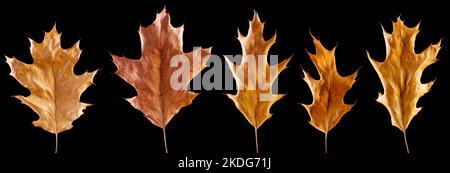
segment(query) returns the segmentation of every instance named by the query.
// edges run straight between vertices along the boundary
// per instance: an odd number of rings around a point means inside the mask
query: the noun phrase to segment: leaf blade
[[[205,68],[205,62],[209,59],[210,49],[199,48],[187,53],[183,52],[183,26],[175,28],[170,24],[170,15],[164,10],[158,14],[153,24],[147,27],[141,27],[139,31],[142,47],[141,53],[142,55],[140,60],[133,60],[113,55],[113,62],[118,68],[117,74],[134,87],[137,92],[137,96],[126,100],[135,108],[143,112],[145,117],[158,127],[162,128],[166,152],[167,153],[166,131],[165,128],[173,117],[177,114],[180,109],[191,104],[193,100],[198,94],[187,90],[188,83]],[[190,76],[181,84],[181,88],[175,90],[171,84],[172,76],[176,73],[187,74]],[[177,56],[183,56],[182,61],[188,63],[189,67],[185,68],[182,67],[178,68],[172,66],[172,60]]]
[[[26,64],[14,59],[8,59],[7,62],[11,69],[11,75],[15,77],[20,83],[31,91],[31,95],[26,97],[24,96],[15,96],[39,115],[39,119],[33,122],[34,126],[39,127],[51,133],[56,134],[56,139],[55,154],[57,151],[57,134],[72,128],[72,122],[78,118],[84,112],[82,112],[89,104],[80,102],[80,97],[87,87],[93,84],[93,78],[97,71],[85,73],[82,75],[75,75],[73,69],[79,57],[81,51],[77,43],[69,49],[62,49],[60,45],[60,35],[56,32],[56,26],[49,32],[45,33],[44,41],[41,43],[37,43],[31,40],[32,45],[30,49],[34,62],[33,64]]]
[[[242,48],[242,61],[239,65],[232,63],[228,57],[225,57],[227,64],[230,69],[237,84],[237,95],[227,94],[227,95],[235,104],[238,109],[244,116],[247,120],[254,128],[256,147],[256,152],[259,153],[257,130],[266,121],[273,115],[269,111],[269,110],[273,104],[284,96],[284,94],[272,94],[273,90],[272,85],[275,79],[285,68],[291,57],[284,60],[279,64],[270,66],[267,62],[266,58],[272,45],[275,43],[276,35],[266,41],[263,37],[264,23],[260,21],[258,14],[255,11],[253,18],[250,22],[247,36],[242,35],[238,30],[238,39]]]
[[[434,81],[424,84],[419,81],[425,68],[437,61],[437,55],[441,47],[439,43],[428,46],[425,50],[418,54],[415,53],[414,49],[416,37],[419,32],[419,24],[411,28],[407,27],[399,17],[396,22],[393,22],[393,33],[388,33],[383,29],[387,53],[386,58],[384,62],[379,62],[375,60],[368,54],[368,58],[378,75],[383,85],[384,92],[379,94],[377,101],[385,106],[388,110],[391,117],[391,124],[403,132],[407,151],[409,154],[409,147],[407,146],[406,131],[411,121],[421,109],[416,107],[419,98],[428,92],[433,85]]]
[[[312,35],[314,45],[317,54],[307,53],[318,71],[320,78],[319,80],[314,79],[309,73],[303,70],[304,79],[312,93],[313,101],[311,105],[302,104],[307,110],[311,120],[310,124],[317,129],[325,134],[325,153],[327,153],[327,142],[328,134],[339,122],[344,115],[351,110],[354,104],[348,104],[344,103],[345,94],[351,89],[355,81],[358,71],[355,71],[353,74],[343,77],[337,71],[335,59],[335,48],[329,50],[324,47],[321,42]]]

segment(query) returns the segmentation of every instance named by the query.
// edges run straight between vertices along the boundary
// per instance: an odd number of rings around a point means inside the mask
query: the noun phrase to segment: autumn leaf
[[[226,57],[227,63],[236,81],[238,90],[236,95],[228,94],[228,97],[233,100],[236,106],[254,128],[256,149],[257,154],[259,152],[258,145],[258,137],[257,130],[265,121],[271,117],[270,108],[276,101],[282,98],[285,94],[273,94],[272,84],[280,72],[286,68],[286,66],[290,59],[289,58],[276,65],[271,66],[268,64],[266,59],[270,48],[275,42],[276,36],[266,41],[263,37],[263,30],[264,24],[260,20],[258,14],[254,12],[253,20],[250,21],[248,35],[244,36],[238,31],[238,39],[242,48],[242,62],[238,65],[234,64],[230,58]],[[247,72],[247,76],[243,75]]]
[[[147,27],[141,27],[139,31],[141,40],[141,56],[140,60],[134,60],[121,57],[113,56],[113,61],[118,68],[117,74],[137,89],[137,96],[128,100],[132,106],[144,113],[145,117],[158,127],[162,128],[166,154],[168,152],[166,138],[166,127],[170,121],[178,112],[182,108],[192,103],[192,101],[198,94],[187,90],[188,83],[204,68],[210,53],[210,49],[197,49],[189,53],[183,53],[183,43],[182,39],[183,33],[183,26],[176,28],[172,27],[170,23],[170,18],[165,9],[157,15],[153,24]],[[175,82],[171,78],[179,74],[188,74],[188,79],[181,83],[181,88],[174,89],[170,82]],[[179,68],[170,63],[179,56],[184,56],[189,65],[187,68]]]
[[[393,23],[393,30],[392,34],[387,33],[383,27],[383,32],[385,40],[387,57],[384,62],[379,62],[371,58],[368,52],[369,60],[374,67],[383,85],[384,93],[379,95],[377,101],[385,106],[388,110],[391,116],[392,125],[400,129],[403,133],[407,153],[409,153],[409,149],[406,136],[406,129],[413,118],[422,109],[415,107],[420,97],[427,93],[433,85],[434,81],[424,84],[419,81],[425,68],[437,61],[436,57],[441,47],[440,42],[426,48],[423,52],[416,54],[414,50],[415,41],[416,37],[419,32],[419,25],[409,29],[399,17],[397,22]]]
[[[314,79],[309,73],[303,71],[305,77],[304,79],[311,90],[313,98],[313,101],[311,105],[302,104],[307,110],[311,119],[310,123],[311,125],[325,134],[325,153],[327,153],[327,138],[329,131],[333,129],[344,115],[349,111],[350,111],[354,104],[344,104],[344,97],[346,93],[352,86],[358,73],[356,72],[343,78],[337,71],[335,59],[335,46],[331,51],[325,48],[318,39],[311,35],[312,36],[316,54],[307,53],[317,69],[320,76],[319,80]]]
[[[78,76],[74,74],[73,69],[79,58],[80,53],[79,42],[70,48],[66,49],[62,49],[60,45],[60,35],[57,33],[56,24],[51,31],[45,34],[44,42],[38,43],[31,40],[31,53],[34,60],[34,64],[26,64],[14,59],[8,59],[7,61],[11,69],[11,75],[15,77],[19,82],[31,91],[31,95],[26,97],[22,96],[14,96],[33,109],[39,115],[39,119],[33,122],[36,127],[40,127],[49,132],[55,134],[55,154],[58,150],[58,133],[68,130],[72,128],[72,122],[78,118],[83,113],[82,110],[86,108],[89,104],[80,102],[80,96],[89,85],[93,84],[93,78],[97,71],[86,73]]]

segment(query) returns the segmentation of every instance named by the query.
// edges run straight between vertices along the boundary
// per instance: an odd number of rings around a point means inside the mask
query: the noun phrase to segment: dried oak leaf
[[[304,79],[311,90],[313,98],[313,101],[311,105],[302,104],[307,110],[311,119],[310,123],[311,125],[325,134],[325,153],[327,153],[327,136],[329,131],[334,128],[343,116],[349,111],[350,111],[354,104],[344,104],[344,97],[346,93],[352,86],[357,75],[357,71],[350,75],[343,78],[337,71],[335,59],[335,47],[331,50],[327,50],[318,39],[311,35],[312,36],[316,54],[307,53],[317,69],[320,76],[319,80],[315,79],[306,72],[303,71],[305,77]]]
[[[409,149],[406,137],[406,130],[413,117],[422,109],[416,107],[419,98],[428,92],[433,85],[434,81],[424,84],[419,81],[425,68],[437,61],[436,57],[441,47],[440,42],[426,48],[423,52],[416,54],[414,50],[415,41],[416,37],[419,32],[419,25],[409,29],[399,17],[397,22],[393,23],[393,30],[392,34],[387,33],[383,27],[383,32],[386,45],[386,52],[387,56],[384,62],[379,62],[371,58],[368,52],[369,60],[374,67],[383,85],[384,93],[379,95],[377,101],[385,106],[388,110],[391,116],[392,125],[398,128],[403,132],[407,153],[409,153]]]
[[[289,58],[276,65],[270,66],[266,60],[270,47],[275,43],[276,37],[275,35],[270,39],[266,41],[263,37],[263,33],[264,23],[260,21],[258,14],[254,12],[253,20],[250,21],[248,35],[244,37],[238,30],[238,39],[242,48],[242,62],[238,65],[234,64],[228,57],[225,58],[230,69],[237,84],[237,95],[228,94],[227,96],[234,101],[235,105],[250,123],[254,127],[256,150],[257,154],[259,152],[258,145],[258,139],[257,130],[265,121],[271,117],[270,108],[276,101],[282,98],[285,94],[273,94],[272,85],[279,73],[285,69],[287,64],[291,60]],[[266,98],[261,98],[262,95],[269,96]],[[257,67],[251,65],[253,64],[257,66]],[[265,86],[261,86],[262,83]]]
[[[89,104],[80,102],[80,96],[89,85],[93,84],[93,78],[96,72],[89,72],[82,75],[75,75],[73,69],[79,58],[80,53],[79,42],[70,48],[66,49],[62,49],[60,45],[60,35],[58,34],[55,26],[50,32],[46,33],[42,43],[37,43],[31,40],[31,52],[34,62],[33,64],[26,64],[12,58],[7,60],[11,70],[11,75],[15,77],[19,82],[31,91],[31,95],[26,97],[22,96],[14,96],[33,109],[39,115],[39,119],[33,122],[35,126],[40,127],[47,131],[55,134],[55,153],[57,153],[58,147],[58,133],[68,130],[72,128],[72,122],[78,118],[83,113],[82,110],[86,108]]]
[[[188,83],[205,67],[205,63],[209,59],[210,49],[197,49],[189,53],[183,53],[183,43],[182,39],[183,33],[183,26],[176,28],[172,27],[170,23],[170,17],[164,9],[161,13],[157,14],[155,21],[149,27],[141,27],[139,31],[141,40],[141,56],[140,60],[134,60],[121,57],[113,56],[113,61],[118,68],[117,74],[133,86],[134,86],[137,92],[137,96],[127,99],[132,106],[144,113],[144,116],[155,125],[163,129],[164,144],[166,153],[168,152],[166,138],[166,127],[169,122],[178,112],[182,108],[192,103],[192,101],[198,94],[187,90]],[[188,78],[180,89],[173,89],[171,85],[171,76],[175,73],[185,73],[190,74]],[[171,59],[179,55],[183,55],[188,58],[189,64],[194,67],[181,69],[177,67],[171,67]],[[196,66],[195,64],[202,64]]]

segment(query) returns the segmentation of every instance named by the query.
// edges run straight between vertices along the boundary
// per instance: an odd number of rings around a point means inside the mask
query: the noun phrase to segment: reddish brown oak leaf
[[[192,103],[192,101],[198,94],[187,90],[188,83],[204,68],[210,53],[210,49],[197,49],[189,53],[183,53],[183,26],[176,28],[172,27],[168,13],[164,10],[157,15],[155,21],[149,27],[141,27],[139,31],[141,42],[141,56],[140,60],[134,60],[121,57],[113,56],[113,61],[118,68],[117,74],[125,80],[135,88],[138,96],[128,99],[129,103],[137,109],[144,113],[145,117],[158,127],[162,128],[163,132],[164,144],[166,153],[168,152],[166,136],[166,127],[172,118],[178,113],[180,109]],[[186,74],[179,85],[181,87],[175,88],[170,84],[179,82],[179,78],[173,78],[181,74]],[[178,67],[178,63],[186,63],[182,67]]]

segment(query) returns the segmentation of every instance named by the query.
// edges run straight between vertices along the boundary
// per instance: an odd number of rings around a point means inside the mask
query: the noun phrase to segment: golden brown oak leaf
[[[344,97],[346,93],[352,86],[357,75],[357,71],[350,75],[343,78],[337,71],[335,59],[335,54],[336,46],[331,50],[326,49],[319,40],[312,36],[316,54],[307,53],[317,69],[320,76],[319,80],[314,79],[309,73],[303,71],[305,77],[304,79],[308,85],[312,93],[313,101],[311,105],[302,104],[307,110],[310,116],[311,121],[310,122],[311,125],[325,134],[325,153],[327,153],[327,140],[328,132],[337,125],[340,120],[353,106],[353,104],[344,104]]]
[[[266,41],[263,37],[263,32],[264,24],[260,20],[258,14],[254,12],[253,20],[250,21],[248,35],[244,36],[238,31],[238,39],[242,48],[242,62],[238,65],[234,64],[227,56],[226,59],[228,65],[237,83],[237,95],[228,94],[228,97],[233,100],[236,106],[254,128],[256,147],[256,152],[259,152],[258,146],[257,129],[267,120],[271,117],[270,108],[276,101],[282,98],[285,94],[272,94],[272,85],[279,73],[285,69],[290,58],[286,59],[277,65],[270,66],[267,62],[267,57],[270,47],[275,43],[276,35]],[[267,98],[262,98],[263,95]],[[253,63],[256,66],[252,66]]]
[[[75,75],[73,69],[79,58],[80,53],[79,42],[70,48],[66,49],[62,49],[60,45],[60,35],[58,34],[55,26],[50,32],[46,33],[42,43],[38,43],[31,40],[31,53],[34,61],[33,64],[26,64],[12,58],[7,61],[11,69],[11,75],[15,77],[19,82],[31,91],[31,95],[26,97],[22,96],[14,96],[33,109],[39,115],[39,119],[33,122],[35,126],[40,127],[47,131],[55,134],[55,153],[57,153],[58,145],[58,133],[68,130],[72,128],[72,122],[78,118],[83,113],[82,111],[90,104],[80,103],[80,96],[89,85],[93,84],[93,78],[96,72],[89,72],[82,75]]]
[[[174,116],[178,113],[181,108],[191,104],[193,100],[198,94],[187,90],[188,83],[205,67],[205,63],[209,59],[210,49],[197,49],[189,53],[183,53],[183,43],[182,39],[183,33],[183,26],[176,28],[172,27],[170,23],[170,17],[165,9],[157,15],[153,24],[147,27],[141,27],[139,31],[141,40],[141,56],[140,60],[134,60],[121,57],[113,56],[113,61],[118,68],[117,74],[120,76],[135,88],[138,95],[128,100],[132,106],[144,113],[145,117],[158,127],[162,128],[163,132],[164,144],[166,153],[168,152],[166,138],[166,126]],[[171,76],[178,72],[190,74],[188,78],[180,89],[173,89],[171,85]],[[181,71],[179,67],[170,67],[172,58],[179,55],[183,55],[188,58],[190,68],[186,68]]]
[[[409,153],[409,149],[406,137],[406,130],[413,117],[422,109],[416,107],[419,98],[429,91],[432,86],[434,81],[424,84],[419,81],[425,68],[437,61],[436,57],[441,47],[440,42],[426,48],[423,52],[416,54],[414,50],[415,41],[416,37],[419,32],[419,25],[409,29],[399,17],[397,22],[393,23],[393,30],[392,34],[387,33],[383,27],[383,32],[386,45],[386,52],[387,56],[384,62],[379,62],[375,60],[368,54],[369,60],[374,67],[383,85],[384,93],[379,95],[377,101],[385,106],[388,110],[391,116],[392,125],[398,128],[403,132],[407,153]]]

